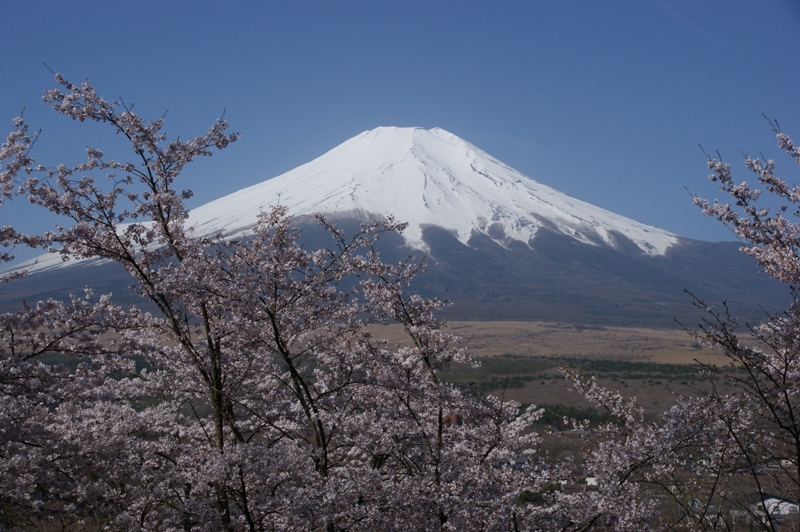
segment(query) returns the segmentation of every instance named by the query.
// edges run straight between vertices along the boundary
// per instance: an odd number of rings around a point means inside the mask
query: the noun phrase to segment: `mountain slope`
[[[738,243],[707,243],[690,240],[615,214],[570,197],[520,174],[467,142],[441,129],[396,128],[384,127],[362,133],[308,163],[279,176],[191,210],[189,222],[200,236],[221,233],[229,238],[246,236],[260,212],[280,203],[301,221],[309,214],[323,213],[344,229],[356,230],[359,221],[388,216],[409,224],[403,235],[382,240],[381,250],[387,260],[401,260],[413,253],[427,258],[429,269],[415,281],[413,289],[429,295],[441,295],[454,301],[450,316],[459,318],[544,320],[671,326],[675,319],[692,324],[696,315],[684,288],[715,303],[726,299],[749,321],[761,318],[761,305],[771,310],[784,307],[786,300],[784,288],[759,272],[753,260],[737,251]],[[123,270],[99,261],[72,261],[64,264],[56,254],[39,258],[29,278],[9,285],[0,295],[0,306],[38,295],[60,296],[91,283],[98,292],[112,291],[121,296],[129,281]],[[311,229],[305,235],[308,246],[329,246],[329,237],[319,241]]]

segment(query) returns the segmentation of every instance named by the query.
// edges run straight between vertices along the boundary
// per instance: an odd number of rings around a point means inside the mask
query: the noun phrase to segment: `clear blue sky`
[[[0,1],[0,48],[4,60],[0,91],[0,120],[4,133],[24,107],[27,120],[45,131],[34,152],[44,163],[77,162],[89,141],[104,147],[120,139],[100,136],[91,128],[75,129],[40,102],[41,91],[54,85],[45,64],[76,82],[88,77],[103,96],[136,102],[138,113],[154,118],[167,110],[167,131],[185,137],[201,134],[222,111],[243,139],[216,157],[195,163],[186,174],[196,205],[292,169],[362,131],[383,125],[444,127],[533,178],[590,203],[688,237],[709,240],[732,239],[728,231],[694,207],[687,189],[705,196],[720,196],[706,180],[705,158],[698,144],[738,165],[742,153],[774,155],[774,138],[761,113],[778,120],[785,131],[800,138],[800,3],[793,1],[620,0],[588,1],[283,1]],[[0,209],[0,224],[42,225],[17,201]],[[788,176],[799,174],[782,156],[777,160]]]

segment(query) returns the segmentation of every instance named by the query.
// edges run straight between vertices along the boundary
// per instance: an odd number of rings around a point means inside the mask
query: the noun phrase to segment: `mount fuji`
[[[603,244],[616,247],[625,239],[649,255],[662,255],[679,239],[676,235],[617,215],[568,196],[528,178],[455,135],[442,129],[382,127],[361,133],[314,160],[284,174],[192,210],[190,221],[202,235],[219,231],[231,236],[246,232],[255,222],[256,215],[267,205],[280,203],[295,215],[322,213],[365,219],[390,216],[409,224],[403,235],[406,244],[415,249],[430,252],[422,234],[426,227],[435,226],[450,232],[464,245],[475,234],[483,234],[504,247],[512,241],[531,243],[540,229],[551,229],[587,244]]]
[[[473,145],[442,129],[380,127],[357,135],[315,159],[288,172],[191,210],[188,223],[197,235],[221,234],[226,238],[246,237],[261,212],[279,203],[299,220],[319,212],[344,227],[378,217],[391,217],[408,225],[401,237],[384,243],[382,252],[390,258],[402,258],[414,254],[426,256],[430,269],[418,279],[415,289],[453,299],[453,318],[540,319],[613,323],[650,322],[664,324],[685,316],[693,308],[684,288],[699,295],[733,301],[749,312],[773,296],[777,302],[782,291],[739,252],[737,243],[708,243],[686,239],[667,231],[626,218],[564,194],[514,170]],[[32,275],[22,283],[55,293],[88,279],[111,288],[116,287],[111,265],[88,261],[62,262],[58,255],[45,255],[27,264],[32,274],[49,272],[48,276]],[[0,296],[0,305],[12,299]],[[17,289],[12,297],[25,296]]]

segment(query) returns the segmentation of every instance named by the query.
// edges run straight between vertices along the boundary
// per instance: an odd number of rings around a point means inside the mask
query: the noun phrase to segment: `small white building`
[[[762,496],[762,504],[758,504],[754,510],[759,513],[763,513],[765,509],[768,514],[772,516],[786,516],[800,513],[800,505],[798,502],[765,493]]]

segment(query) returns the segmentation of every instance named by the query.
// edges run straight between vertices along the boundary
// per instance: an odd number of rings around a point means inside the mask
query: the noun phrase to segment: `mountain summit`
[[[294,215],[320,213],[368,218],[393,216],[396,220],[410,224],[403,234],[406,244],[416,249],[430,251],[423,239],[423,229],[432,225],[444,229],[466,245],[474,234],[486,235],[503,246],[514,240],[529,244],[543,227],[557,231],[583,243],[630,247],[631,242],[646,255],[661,255],[679,239],[676,235],[615,214],[568,196],[529,178],[455,135],[442,129],[380,127],[357,135],[310,162],[281,175],[196,208],[191,213],[190,222],[201,235],[219,231],[231,236],[244,233],[254,224],[258,213],[270,205],[281,203]]]

